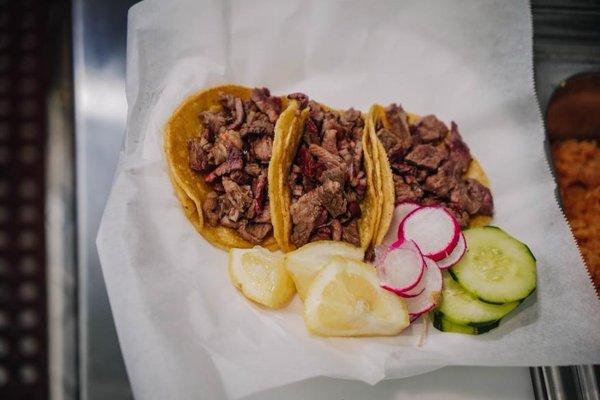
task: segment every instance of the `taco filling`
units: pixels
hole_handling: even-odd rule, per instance
[[[406,202],[415,202],[422,205],[441,205],[454,215],[463,228],[468,226],[471,216],[478,214],[491,216],[493,212],[493,200],[490,190],[477,180],[465,177],[472,160],[468,146],[463,142],[456,124],[452,121],[450,129],[433,115],[422,117],[413,124],[409,123],[409,117],[402,107],[396,104],[392,104],[385,109],[385,114],[388,124],[384,125],[381,119],[375,122],[376,133],[386,152],[392,170],[395,193],[395,204]]]
[[[320,240],[344,241],[360,247],[359,222],[361,215],[361,203],[367,190],[367,178],[364,163],[363,141],[364,121],[359,111],[352,109],[341,112],[330,110],[302,95],[290,95],[308,107],[309,113],[303,128],[302,138],[291,167],[288,179],[291,195],[290,213],[292,222],[291,241],[294,246],[299,247],[309,242]]]
[[[260,244],[272,230],[270,209],[268,199],[268,186],[267,171],[272,152],[275,124],[282,110],[281,98],[270,96],[269,90],[265,88],[252,89],[251,98],[247,100],[222,92],[218,95],[221,108],[202,112],[198,115],[204,125],[199,136],[188,141],[189,161],[189,168],[200,175],[211,189],[202,205],[206,222],[211,226],[222,226],[235,229],[242,238],[253,244]]]

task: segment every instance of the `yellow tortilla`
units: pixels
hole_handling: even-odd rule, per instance
[[[289,131],[285,135],[285,141],[280,141],[278,146],[273,146],[273,157],[270,164],[275,168],[279,164],[278,171],[271,174],[270,168],[269,182],[270,198],[278,198],[277,202],[272,199],[271,206],[272,217],[278,229],[274,229],[276,240],[281,249],[286,252],[294,250],[296,247],[291,243],[292,219],[290,212],[291,202],[291,192],[287,181],[294,158],[301,143],[304,126],[309,110],[305,108],[289,127]],[[365,196],[360,205],[362,215],[358,222],[361,248],[365,249],[371,244],[380,208],[378,204],[380,198],[377,194],[374,173],[375,158],[372,156],[371,141],[367,127],[367,118],[363,113],[362,117],[365,123],[362,139],[364,167],[367,180],[367,188]],[[326,109],[331,109],[321,104]]]
[[[395,190],[393,180],[393,173],[385,150],[378,138],[375,129],[376,121],[381,120],[384,126],[389,129],[389,123],[385,115],[385,107],[376,104],[372,106],[369,112],[369,133],[374,149],[379,151],[373,154],[378,154],[379,168],[375,169],[376,176],[375,179],[381,189],[380,196],[382,196],[380,209],[378,213],[379,217],[373,240],[374,244],[380,244],[388,231],[392,218],[395,206]],[[475,179],[485,186],[490,188],[490,183],[488,178],[483,169],[477,160],[473,158],[464,177]],[[491,222],[492,217],[485,215],[473,215],[469,222],[469,227],[485,226]],[[409,123],[413,124],[421,117],[415,114],[408,113],[408,117]]]
[[[183,207],[186,216],[202,236],[212,244],[225,250],[232,248],[247,248],[255,246],[241,237],[236,230],[222,226],[213,227],[204,222],[202,207],[203,202],[212,190],[209,185],[205,183],[203,177],[190,169],[188,165],[188,140],[198,136],[203,128],[201,120],[199,116],[202,111],[211,110],[218,110],[221,106],[219,102],[219,92],[225,92],[246,100],[250,98],[251,88],[233,85],[227,85],[212,88],[193,95],[186,99],[173,114],[165,126],[164,139],[164,147],[170,176],[175,192]],[[276,139],[279,131],[284,130],[287,122],[281,117],[288,111],[287,106],[295,104],[282,97],[282,103],[284,111],[278,120],[275,127]],[[277,244],[274,237],[271,233],[260,245],[272,250],[277,249]]]

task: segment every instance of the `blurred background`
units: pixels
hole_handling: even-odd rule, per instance
[[[0,0],[0,399],[132,399],[95,247],[95,237],[114,173],[123,136],[127,112],[125,93],[126,11],[136,0]],[[600,0],[533,0],[535,79],[541,111],[546,120],[548,156],[559,183],[559,197],[597,288],[600,284],[600,48]],[[511,391],[502,398],[568,399],[598,399],[598,369],[588,365],[559,368],[447,368],[434,372],[439,379],[428,381],[413,377],[403,381],[405,386],[436,385],[441,394],[448,383],[458,398],[478,399],[492,380]],[[393,383],[386,382],[388,398],[394,398]]]

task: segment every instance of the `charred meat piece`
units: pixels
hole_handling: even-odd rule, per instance
[[[405,160],[419,167],[435,170],[440,164],[444,160],[448,157],[448,152],[445,146],[439,145],[440,146],[435,146],[428,144],[421,144],[416,146],[406,155]]]
[[[337,181],[327,180],[323,185],[316,189],[320,203],[321,203],[333,218],[334,218],[346,212],[347,202],[343,192],[343,186]]]
[[[204,180],[208,183],[212,183],[219,177],[225,174],[227,174],[235,170],[243,169],[243,163],[242,154],[239,150],[235,149],[230,149],[232,150],[228,153],[227,160],[214,169],[211,173],[205,176]]]
[[[207,196],[202,206],[204,214],[210,226],[216,226],[219,220],[218,209],[218,195],[214,192],[210,192]]]
[[[333,219],[331,222],[331,239],[335,241],[340,241],[342,237],[343,229],[341,222],[337,219]]]
[[[469,149],[462,139],[458,131],[457,125],[453,122],[451,124],[451,130],[445,138],[444,141],[449,150],[449,156],[453,161],[456,166],[457,171],[462,175],[467,171],[472,159]]]
[[[408,120],[408,116],[407,114],[400,105],[392,104],[386,108],[385,113],[390,125],[389,129],[398,139],[398,146],[404,151],[411,147],[412,141]]]
[[[264,136],[252,142],[252,151],[255,157],[260,161],[268,163],[271,158],[272,152],[272,148],[273,140],[268,136]]]
[[[281,102],[279,98],[270,96],[270,91],[266,88],[256,88],[252,90],[251,97],[258,109],[262,112],[267,115],[271,123],[275,123],[278,117],[281,112]]]
[[[289,98],[287,99],[297,100],[299,103],[301,109],[305,109],[308,105],[309,99],[307,95],[303,93],[299,92],[297,92],[291,94],[287,96]]]
[[[238,232],[242,238],[253,244],[260,244],[264,239],[272,230],[272,225],[269,223],[251,223],[247,224],[243,223],[239,225]]]
[[[338,156],[333,154],[322,147],[315,144],[311,144],[309,148],[310,154],[316,157],[318,161],[324,164],[327,168],[331,168],[342,167],[343,163],[342,159]]]
[[[360,246],[360,239],[357,219],[353,220],[342,228],[343,232],[342,233],[342,238],[344,241],[356,246]]]
[[[408,184],[402,176],[395,175],[393,176],[395,191],[395,204],[409,201],[414,202],[418,201],[423,195],[423,191],[418,184]]]
[[[235,98],[234,102],[235,106],[235,118],[233,122],[226,127],[229,129],[235,129],[239,128],[242,124],[244,120],[245,114],[242,100],[239,98]]]
[[[448,133],[448,129],[444,123],[439,120],[433,115],[427,115],[418,122],[416,126],[415,132],[421,142],[430,142],[437,141],[441,139]]]
[[[189,167],[193,170],[197,172],[204,172],[208,170],[209,166],[209,158],[207,153],[203,150],[202,145],[202,138],[194,138],[189,140],[188,144],[189,152]]]

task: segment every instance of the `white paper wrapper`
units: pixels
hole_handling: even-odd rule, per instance
[[[542,123],[533,86],[531,17],[527,1],[402,2],[207,1],[183,0],[164,2],[149,0],[133,7],[129,14],[127,89],[129,112],[126,138],[117,174],[98,236],[98,248],[126,365],[137,399],[240,397],[258,391],[317,376],[340,377],[374,383],[385,378],[406,377],[446,365],[520,365],[600,363],[600,306],[565,220],[555,200],[555,186],[546,161]],[[162,128],[172,111],[188,95],[207,86],[231,82],[252,86],[268,86],[276,95],[298,91],[337,108],[354,106],[366,111],[371,103],[399,102],[408,110],[422,114],[433,113],[445,121],[456,120],[464,138],[491,178],[496,207],[494,223],[527,243],[538,259],[538,290],[517,312],[489,334],[477,337],[438,333],[433,329],[424,347],[417,347],[418,326],[397,338],[323,339],[309,335],[304,328],[298,300],[282,311],[264,311],[246,301],[231,285],[226,274],[226,254],[206,243],[186,220],[170,184],[162,148]]]

